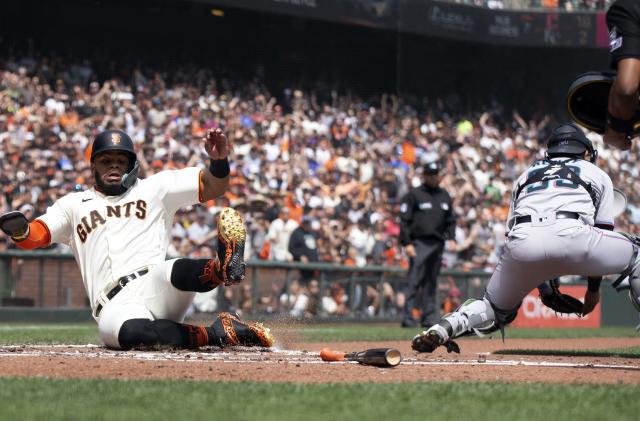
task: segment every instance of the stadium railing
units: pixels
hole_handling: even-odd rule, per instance
[[[403,292],[406,273],[406,269],[398,267],[376,266],[355,267],[325,263],[294,263],[258,260],[248,260],[247,265],[247,279],[243,282],[251,284],[251,314],[261,314],[290,312],[289,306],[280,302],[281,294],[289,298],[293,282],[300,279],[300,271],[313,271],[319,287],[319,306],[316,317],[323,319],[337,317],[332,315],[322,307],[322,298],[335,285],[340,285],[348,298],[346,302],[347,313],[338,317],[360,319],[398,319],[395,303],[383,298],[379,300],[379,306],[373,315],[368,307],[367,286],[371,286],[383,297],[383,284],[388,283],[394,293]],[[31,251],[10,250],[0,252],[0,307],[15,306],[41,308],[87,308],[88,304],[79,271],[72,254],[47,251]],[[443,270],[440,275],[438,302],[446,298],[453,282],[460,291],[460,298],[481,294],[490,273],[480,271],[471,271]],[[261,297],[272,297],[271,310],[261,301]],[[234,288],[234,305],[238,305],[239,289]]]

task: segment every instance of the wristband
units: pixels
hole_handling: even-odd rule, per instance
[[[209,170],[212,175],[217,178],[223,178],[227,177],[230,173],[230,168],[228,158],[224,158],[216,160],[211,159],[210,162]]]
[[[628,135],[633,132],[634,126],[634,122],[631,120],[624,120],[616,117],[607,112],[607,124],[609,128],[617,132],[624,133]]]
[[[599,291],[602,278],[600,277],[596,277],[598,278],[588,278],[588,287],[587,287],[590,292],[597,292]]]

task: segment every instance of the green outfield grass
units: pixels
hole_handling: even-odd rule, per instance
[[[402,328],[394,324],[372,325],[367,324],[361,325],[345,325],[335,324],[333,325],[312,325],[304,327],[297,327],[293,330],[298,333],[301,339],[309,342],[344,341],[352,341],[356,340],[369,341],[396,340],[405,340],[412,337],[423,329],[412,329]],[[633,327],[606,327],[608,328],[585,329],[506,329],[506,338],[574,338],[597,337],[633,337],[640,336]],[[496,332],[494,336],[499,337],[500,333]],[[476,338],[480,341],[485,339]]]
[[[494,354],[509,355],[527,355],[550,356],[569,356],[592,357],[611,357],[634,358],[640,358],[640,347],[629,347],[627,348],[613,348],[605,350],[554,350],[550,349],[544,350],[511,350],[507,349],[495,351]]]
[[[314,324],[304,325],[297,323],[273,323],[275,334],[294,337],[296,341],[309,342],[346,341],[367,341],[408,340],[421,330],[419,329],[404,329],[395,324]],[[97,325],[92,322],[71,324],[50,324],[0,323],[0,345],[35,344],[101,344],[97,330]],[[597,337],[636,337],[640,335],[631,327],[607,327],[594,329],[506,329],[507,338],[572,338]],[[267,326],[271,325],[266,321]]]
[[[192,419],[277,420],[452,420],[477,419],[506,420],[573,419],[578,418],[582,421],[612,419],[617,421],[637,419],[640,407],[637,402],[640,386],[473,383],[432,383],[428,382],[392,384],[330,384],[308,385],[269,383],[246,383],[171,381],[68,380],[41,378],[0,378],[0,420],[130,420]],[[419,329],[403,329],[391,324],[342,324],[281,325],[274,329],[303,341],[349,340],[356,341],[408,340]],[[16,324],[0,324],[0,344],[100,344],[95,323],[63,324]],[[513,329],[508,331],[509,338],[592,337],[632,337],[638,335],[633,328],[605,328],[601,329]],[[610,351],[626,356],[640,354],[638,347]]]
[[[503,420],[578,419],[582,421],[614,419],[618,421],[637,420],[639,406],[637,402],[640,386],[609,385],[603,386],[575,385],[468,383],[347,384],[300,385],[290,384],[228,383],[179,381],[55,380],[49,379],[0,379],[0,420],[28,420],[168,420],[172,419],[221,420],[474,420]]]

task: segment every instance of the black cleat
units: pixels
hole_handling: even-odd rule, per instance
[[[444,339],[443,336],[447,334],[445,328],[437,324],[415,336],[412,340],[412,349],[418,352],[423,352],[432,353],[437,348],[442,345],[446,346],[447,352],[460,353],[460,348],[455,342],[450,339]]]
[[[243,219],[237,211],[231,208],[224,208],[220,213],[218,219],[218,258],[216,264],[216,274],[221,281],[226,285],[232,285],[241,282],[245,276],[244,249],[246,234],[246,230]]]
[[[269,329],[265,327],[260,323],[245,323],[236,316],[226,312],[221,312],[211,326],[219,342],[220,347],[236,346],[261,347],[269,348],[273,346],[275,340]]]

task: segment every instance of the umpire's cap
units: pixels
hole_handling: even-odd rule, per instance
[[[597,152],[594,148],[591,141],[586,137],[581,129],[575,123],[566,123],[555,128],[548,140],[548,145],[547,152],[550,156],[557,155],[568,155],[566,156],[580,155],[587,150],[589,154],[591,162],[595,162],[597,156]]]
[[[134,148],[133,142],[127,133],[121,130],[107,130],[97,135],[93,142],[90,160],[93,161],[98,154],[111,150],[122,151],[131,157],[128,169],[122,178],[122,187],[126,190],[134,184],[137,178],[139,166]]]
[[[423,169],[423,173],[426,174],[437,174],[440,172],[441,168],[440,164],[438,162],[434,161],[435,162],[430,162],[424,165]]]

